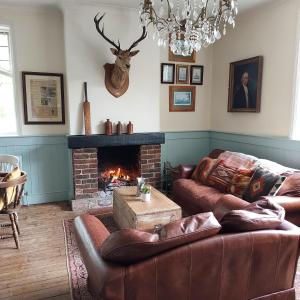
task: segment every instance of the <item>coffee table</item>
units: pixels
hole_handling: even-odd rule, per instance
[[[113,193],[113,213],[114,219],[120,228],[131,228],[141,230],[153,229],[155,225],[161,224],[163,225],[182,218],[182,214],[181,207],[175,203],[159,191],[152,187],[151,192],[151,201],[147,202],[142,202],[140,198],[136,197],[137,187],[122,187],[120,188],[116,188]]]

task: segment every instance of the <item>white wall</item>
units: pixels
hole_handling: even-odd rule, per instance
[[[63,16],[58,8],[46,7],[0,6],[0,24],[9,25],[12,29],[13,46],[15,62],[17,118],[20,129],[20,134],[27,135],[54,134],[63,134],[68,132],[68,125],[24,125],[23,100],[21,76],[22,71],[50,72],[61,73],[65,73],[63,33]]]
[[[196,86],[195,112],[169,112],[169,84],[161,84],[160,89],[160,114],[161,120],[160,125],[162,131],[185,131],[210,130],[210,118],[211,110],[210,112],[211,96],[212,74],[212,60],[213,48],[209,47],[197,53],[196,58],[196,65],[204,65],[204,83],[200,86]],[[168,62],[168,51],[166,48],[162,48],[161,53],[161,63],[187,64],[180,62]],[[193,65],[191,62],[186,65]]]
[[[262,135],[281,136],[288,136],[292,118],[292,110],[296,49],[297,25],[297,18],[300,7],[300,0],[292,0],[284,1],[280,0],[261,7],[246,14],[241,14],[238,19],[236,29],[230,31],[228,35],[214,45],[213,52],[213,69],[212,96],[211,129],[218,131]],[[261,112],[257,114],[255,113],[227,113],[229,73],[229,64],[231,62],[252,57],[262,55],[264,59],[261,106]]]
[[[104,20],[106,34],[116,41],[120,37],[121,47],[126,49],[140,36],[142,31],[139,25],[138,12],[134,10],[117,9],[105,6],[85,5],[69,6],[64,8],[66,62],[68,78],[68,91],[70,102],[70,134],[81,134],[83,129],[82,122],[82,104],[83,98],[82,89],[84,80],[88,82],[88,91],[91,108],[92,129],[93,133],[103,133],[104,129],[103,122],[108,118],[115,122],[128,123],[129,120],[133,122],[135,132],[160,131],[159,110],[159,67],[160,55],[159,48],[149,38],[141,43],[136,49],[142,51],[131,60],[130,83],[128,91],[117,100],[105,89],[103,64],[108,63],[113,63],[115,59],[110,50],[111,46],[97,33],[93,19],[97,12],[106,13]]]

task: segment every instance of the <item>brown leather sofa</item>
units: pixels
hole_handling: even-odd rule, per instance
[[[80,216],[75,219],[75,234],[81,254],[88,272],[88,281],[89,289],[95,299],[110,300],[164,300],[168,299],[177,300],[189,299],[194,300],[239,300],[243,299],[254,300],[295,300],[295,290],[293,285],[299,252],[299,228],[284,220],[276,230],[264,230],[245,232],[216,234],[221,229],[211,212],[179,221],[175,227],[173,223],[167,229],[165,234],[172,237],[167,242],[169,249],[167,249],[165,240],[160,244],[155,235],[129,229],[117,234],[110,234],[105,227],[96,217],[89,215]],[[125,249],[130,258],[127,262],[120,253]],[[142,258],[150,247],[151,251],[151,256]],[[135,261],[131,261],[135,256],[130,252],[134,250],[138,257]],[[197,237],[188,234],[196,229]],[[124,242],[128,237],[132,238],[130,243]],[[145,238],[149,240],[143,243],[138,241]],[[199,235],[198,229],[202,230],[204,225],[204,231]],[[210,236],[202,234],[210,230]],[[131,245],[133,240],[135,244],[132,249]]]
[[[191,179],[191,177],[196,165],[179,165],[179,173],[177,179],[173,184],[173,195],[172,200],[179,204],[187,215],[191,215],[203,212],[213,211],[218,215],[222,215],[221,211],[225,211],[242,208],[248,205],[249,203],[231,194],[225,194],[213,187],[202,184]],[[271,199],[285,208],[286,212],[286,219],[296,225],[300,227],[300,175],[299,173],[289,177],[288,180],[283,184],[286,184],[285,192],[280,196],[266,197]],[[216,149],[209,154],[209,158],[217,159],[224,150]],[[274,164],[280,167],[281,165],[269,161],[270,164]]]

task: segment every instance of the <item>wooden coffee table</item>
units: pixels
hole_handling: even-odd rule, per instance
[[[181,219],[182,215],[181,207],[176,204],[163,194],[156,189],[152,187],[151,194],[151,202],[142,202],[140,198],[136,197],[137,187],[122,187],[114,190],[113,195],[113,213],[114,219],[120,228],[130,228],[142,230],[153,229],[155,225],[162,224],[166,224],[172,221]]]

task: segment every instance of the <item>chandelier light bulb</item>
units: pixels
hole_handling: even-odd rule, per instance
[[[156,39],[159,46],[169,45],[170,49],[174,54],[187,56],[191,55],[193,51],[200,51],[202,48],[214,43],[222,37],[221,31],[225,35],[227,30],[226,25],[229,24],[234,28],[236,15],[238,14],[238,0],[142,0],[140,6],[139,12],[140,16],[141,24],[148,26],[151,24],[154,28],[153,38]]]

